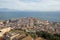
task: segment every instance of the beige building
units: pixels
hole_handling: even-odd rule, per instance
[[[3,24],[4,21],[2,20],[0,20],[0,24]]]
[[[11,28],[9,26],[8,28],[0,29],[0,37],[3,37],[3,35],[11,30]]]

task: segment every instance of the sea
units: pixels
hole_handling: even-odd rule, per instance
[[[37,12],[25,11],[17,11],[5,12],[1,11],[3,12],[0,12],[0,20],[6,20],[14,18],[19,18],[23,17],[21,18],[26,17],[31,17],[38,18],[44,20],[52,21],[56,22],[60,22],[60,12]]]

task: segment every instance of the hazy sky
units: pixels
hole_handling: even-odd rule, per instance
[[[0,8],[4,8],[13,9],[26,11],[60,11],[60,0],[0,0]]]

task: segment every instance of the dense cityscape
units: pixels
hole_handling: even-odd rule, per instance
[[[60,0],[0,0],[0,40],[60,40]]]
[[[42,20],[38,18],[29,17],[26,17],[22,18],[15,18],[7,20],[0,20],[0,40],[60,40],[60,22],[53,22],[46,20]]]

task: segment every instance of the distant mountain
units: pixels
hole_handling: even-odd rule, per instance
[[[16,11],[18,10],[12,9],[4,8],[0,8],[0,12],[8,12],[12,11]]]

